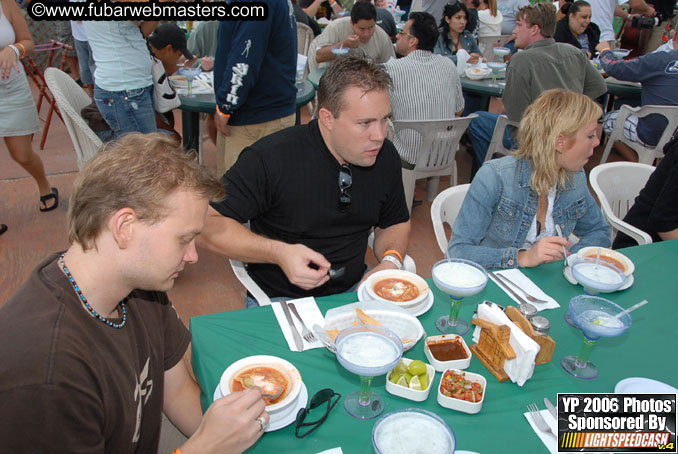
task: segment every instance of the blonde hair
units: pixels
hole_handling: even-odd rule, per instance
[[[541,195],[546,195],[557,182],[561,189],[569,176],[566,170],[559,168],[557,161],[556,141],[561,134],[569,141],[573,140],[578,131],[593,122],[598,120],[602,114],[602,109],[593,101],[585,95],[561,89],[552,89],[543,92],[526,110],[520,124],[518,135],[519,149],[513,153],[516,159],[528,159],[532,161],[534,169],[531,178],[530,185],[535,192]]]
[[[191,190],[214,202],[224,199],[223,185],[199,164],[192,153],[188,153],[175,141],[160,133],[146,134],[129,134],[114,142],[107,143],[98,154],[85,165],[75,180],[68,210],[68,238],[70,243],[79,243],[85,250],[92,248],[106,221],[113,213],[123,208],[133,208],[139,219],[149,223],[159,222],[167,216],[166,199],[179,189]]]
[[[545,38],[550,38],[554,36],[557,20],[556,9],[552,2],[547,1],[531,4],[522,7],[516,12],[515,17],[516,20],[522,20],[527,23],[531,27],[535,25],[539,27],[541,35]]]

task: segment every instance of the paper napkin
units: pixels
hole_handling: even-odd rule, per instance
[[[560,307],[557,301],[545,293],[519,269],[505,269],[507,270],[496,271],[493,273],[500,274],[509,279],[529,294],[536,298],[548,301],[548,303],[532,303],[538,311],[548,309],[552,309]],[[504,284],[513,290],[527,301],[519,291],[509,284]],[[518,299],[514,297],[505,291],[517,304],[521,303]],[[492,278],[503,291],[502,282],[498,282],[493,278]]]
[[[550,453],[555,454],[558,452],[557,448],[558,444],[555,436],[550,433],[547,433],[540,430],[533,421],[528,411],[524,415],[527,420],[534,431],[539,437],[548,449]],[[542,417],[556,435],[557,433],[557,420],[546,410],[541,410],[540,413]]]
[[[310,329],[315,323],[323,327],[325,323],[324,318],[317,305],[314,298],[309,297],[293,300],[287,300],[288,305],[293,303],[306,326]],[[291,351],[300,351],[296,348],[288,321],[279,302],[273,302],[271,306]],[[302,338],[303,346],[303,350],[307,350],[315,348],[320,348],[325,346],[316,338],[315,342],[309,343]],[[299,334],[302,335],[302,328],[301,324],[290,309],[290,313],[293,322]]]

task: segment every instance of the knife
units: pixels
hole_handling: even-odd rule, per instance
[[[293,322],[289,308],[285,300],[281,300],[280,303],[291,330],[291,331],[295,345],[299,352],[303,352],[303,342],[300,335],[297,330]]]
[[[503,289],[513,296],[521,303],[527,303],[527,301],[514,292],[503,280],[503,276],[500,275],[493,272],[488,272],[491,276],[495,278],[495,282]]]
[[[549,413],[558,421],[557,410],[554,406],[549,400],[548,398],[544,398],[544,402]]]

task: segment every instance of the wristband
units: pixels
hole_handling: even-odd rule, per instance
[[[21,48],[21,53],[20,58],[24,58],[22,57],[26,55],[26,50],[24,46],[20,43],[18,42],[14,44],[17,46]]]
[[[228,119],[232,115],[229,113],[225,113],[221,112],[217,104],[216,108],[216,112],[221,116]]]
[[[12,44],[10,44],[6,46],[10,48],[15,52],[17,59],[20,59],[21,57],[21,53],[19,49],[14,45]]]
[[[179,448],[175,450],[172,454],[181,454],[181,449]]]
[[[334,5],[336,2],[336,0],[329,0],[329,2],[330,6],[334,6]]]
[[[382,258],[382,262],[384,261],[388,261],[396,265],[396,266],[398,270],[402,270],[403,266],[401,261],[396,257],[393,255],[387,255]]]
[[[400,262],[402,263],[403,259],[403,257],[398,251],[394,250],[387,250],[382,256],[382,260],[387,256],[391,254],[397,257]]]

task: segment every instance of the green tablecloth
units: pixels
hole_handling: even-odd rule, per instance
[[[678,240],[627,249],[623,251],[636,265],[634,286],[607,296],[625,308],[645,298],[651,304],[633,313],[633,325],[623,336],[599,340],[590,359],[599,367],[599,378],[590,381],[577,379],[564,372],[559,363],[563,355],[577,355],[583,339],[581,331],[567,325],[562,318],[570,298],[583,292],[582,287],[569,284],[562,275],[562,261],[522,271],[561,304],[561,308],[540,312],[551,321],[551,334],[557,344],[552,362],[536,367],[532,378],[521,388],[511,382],[499,383],[477,358],[473,358],[469,371],[484,375],[488,381],[485,401],[481,413],[470,415],[443,408],[436,403],[436,391],[441,374],[436,372],[434,386],[427,400],[419,403],[390,395],[385,391],[385,377],[376,377],[372,388],[386,399],[386,412],[400,408],[417,407],[433,411],[447,421],[455,433],[458,449],[475,451],[485,454],[504,452],[519,453],[547,452],[545,447],[523,416],[527,403],[536,402],[542,409],[544,396],[555,402],[557,392],[613,392],[615,384],[624,378],[636,376],[653,378],[678,387],[678,368],[673,349],[678,343],[678,332],[674,324],[678,318],[678,282],[675,271],[678,260]],[[193,368],[203,390],[203,407],[209,406],[221,374],[229,364],[243,357],[259,354],[275,355],[289,360],[299,369],[310,395],[325,387],[330,387],[344,396],[359,387],[358,377],[344,370],[328,350],[316,349],[300,353],[289,350],[270,306],[191,318]],[[304,440],[295,439],[293,425],[264,435],[248,452],[261,453],[314,453],[340,445],[346,454],[372,453],[371,430],[376,420],[356,420],[345,412],[342,399],[323,425]],[[485,298],[506,306],[514,302],[490,280],[485,291],[462,302],[461,316],[469,320],[476,305]],[[419,317],[428,335],[436,335],[435,320],[449,311],[448,299],[431,284],[436,298],[431,310]],[[322,313],[332,307],[357,301],[355,292],[317,299]],[[403,356],[425,361],[423,340]],[[471,331],[463,337],[471,344]]]

